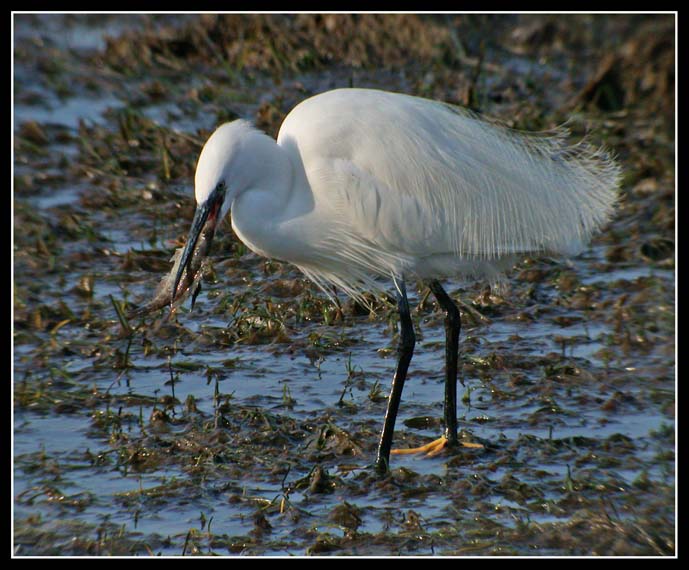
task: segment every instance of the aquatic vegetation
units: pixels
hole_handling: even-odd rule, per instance
[[[14,251],[14,546],[16,555],[672,555],[675,551],[675,254],[674,23],[672,16],[632,15],[445,16],[283,15],[176,16],[15,14]],[[402,458],[387,478],[375,478],[368,464],[374,455],[396,347],[397,321],[391,299],[370,297],[367,306],[343,299],[337,306],[288,265],[255,257],[226,229],[218,232],[191,316],[188,298],[171,315],[166,302],[144,314],[127,315],[151,298],[193,216],[192,177],[201,144],[220,121],[243,116],[274,135],[286,111],[307,96],[334,86],[384,87],[473,106],[520,128],[551,128],[573,113],[575,135],[591,124],[599,142],[615,149],[625,168],[624,197],[609,229],[581,256],[570,262],[530,258],[517,265],[504,292],[479,283],[449,283],[463,316],[459,426],[462,439],[484,445],[428,460]],[[427,291],[409,284],[418,344],[398,424],[400,445],[420,445],[438,431],[442,385],[442,312]]]

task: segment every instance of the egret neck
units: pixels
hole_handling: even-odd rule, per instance
[[[311,192],[303,174],[303,166],[298,154],[282,147],[274,140],[256,131],[248,136],[247,152],[251,154],[242,165],[246,173],[254,173],[254,179],[235,195],[231,207],[232,227],[239,239],[254,252],[262,256],[293,262],[300,248],[300,240],[293,236],[287,239],[285,222],[297,219],[310,208],[308,204],[312,204]]]

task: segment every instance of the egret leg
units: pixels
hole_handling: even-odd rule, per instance
[[[444,435],[449,446],[456,446],[458,442],[457,429],[457,375],[459,334],[461,330],[461,320],[460,313],[456,305],[445,291],[437,280],[432,280],[429,285],[441,308],[446,312],[445,323],[446,340],[445,353],[446,362],[445,373],[444,419],[445,428]]]
[[[397,291],[398,308],[400,316],[400,337],[398,347],[398,361],[390,393],[375,465],[377,471],[383,473],[387,472],[389,465],[389,460],[395,423],[409,364],[412,358],[415,344],[415,336],[404,281],[394,280]]]
[[[445,322],[446,340],[445,392],[444,399],[444,422],[445,428],[443,436],[421,447],[406,449],[396,449],[391,452],[395,454],[408,454],[425,453],[429,458],[440,453],[447,447],[454,447],[458,445],[457,424],[457,379],[458,357],[458,346],[461,323],[460,313],[456,305],[445,291],[437,280],[432,280],[429,285],[439,304],[446,314]],[[481,444],[462,442],[461,446],[473,448],[482,448]]]

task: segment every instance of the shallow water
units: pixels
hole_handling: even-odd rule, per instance
[[[447,290],[473,310],[463,309],[459,425],[465,438],[485,446],[430,458],[393,455],[391,477],[380,482],[370,471],[395,361],[396,317],[384,304],[371,316],[346,313],[343,321],[324,316],[331,305],[286,264],[268,266],[227,239],[228,253],[214,252],[215,279],[207,280],[193,312],[186,306],[169,322],[166,310],[135,323],[133,336],[122,335],[113,302],[145,303],[169,266],[167,261],[190,221],[180,216],[171,226],[169,203],[192,201],[190,177],[161,182],[152,175],[121,174],[121,189],[89,163],[82,139],[80,120],[109,134],[124,128],[114,117],[131,105],[126,93],[139,87],[138,77],[118,77],[109,94],[107,73],[98,94],[77,88],[69,97],[56,96],[45,82],[29,80],[32,62],[21,57],[15,61],[15,92],[40,92],[43,102],[14,101],[15,134],[29,121],[70,136],[49,142],[45,165],[64,177],[15,187],[14,479],[14,547],[16,555],[45,554],[374,554],[668,554],[674,549],[674,267],[637,258],[608,262],[605,237],[571,263],[526,261],[513,272],[510,293],[486,299],[482,283],[450,283]],[[408,447],[436,438],[442,428],[444,330],[437,307],[420,304],[423,290],[410,295],[419,335],[395,431],[395,446]],[[104,36],[139,27],[136,19],[80,22],[15,18],[15,42],[30,52],[37,36],[54,45],[77,70],[94,64],[83,56],[105,49]],[[198,113],[175,98],[142,106],[141,115],[182,132],[213,128],[213,114]],[[237,114],[252,118],[262,103],[276,101],[264,77],[246,88],[248,101],[237,105]],[[318,70],[298,76],[305,89],[319,91],[351,80],[340,70]],[[412,81],[404,74],[355,71],[359,81],[367,85],[407,90]],[[19,149],[15,155],[15,179],[42,173]],[[505,69],[537,69],[537,63],[506,55]],[[292,295],[277,294],[274,284],[296,287]],[[113,200],[93,206],[93,193]],[[525,274],[532,267],[543,273],[537,280]],[[312,480],[318,468],[324,472],[322,484]]]

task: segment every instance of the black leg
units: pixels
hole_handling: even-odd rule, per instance
[[[396,370],[393,380],[386,413],[375,465],[378,472],[383,473],[387,472],[389,465],[389,460],[395,423],[409,364],[412,358],[415,342],[415,336],[404,281],[394,282],[397,288],[398,304],[400,319],[400,338],[398,346],[398,361]]]
[[[444,409],[445,435],[449,445],[456,445],[458,441],[457,432],[457,380],[458,344],[461,327],[460,313],[456,305],[444,290],[438,281],[430,281],[430,288],[446,315],[445,321],[446,341],[445,397],[444,402]]]

